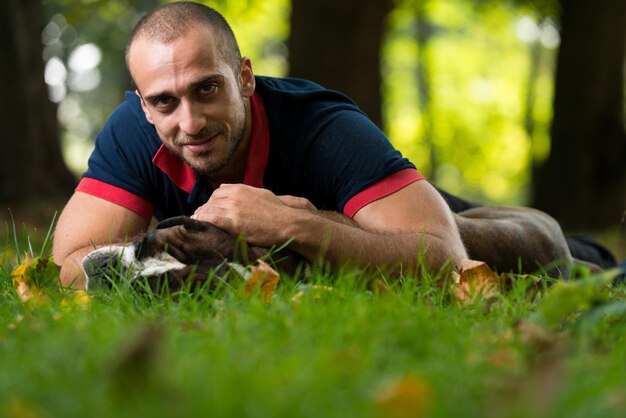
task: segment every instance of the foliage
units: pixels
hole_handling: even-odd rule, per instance
[[[391,138],[417,166],[444,189],[471,199],[504,203],[523,203],[526,197],[531,167],[534,159],[545,158],[549,144],[548,126],[551,116],[553,51],[540,46],[538,38],[525,44],[520,38],[520,30],[539,30],[540,21],[532,11],[516,9],[507,2],[491,2],[480,4],[463,0],[419,1],[402,1],[390,17],[390,35],[384,47],[383,67],[388,95],[386,101],[388,128]],[[533,48],[538,48],[541,60],[532,61]],[[526,118],[533,122],[533,129],[530,133],[525,125]],[[546,30],[555,30],[548,21],[544,21]],[[531,28],[520,27],[520,21]]]
[[[104,416],[179,416],[392,417],[577,416],[592,417],[621,416],[625,400],[624,345],[620,343],[625,330],[626,294],[622,285],[611,286],[612,272],[596,277],[583,272],[583,280],[535,290],[537,281],[519,278],[508,288],[455,303],[451,289],[429,277],[405,277],[393,284],[383,284],[384,278],[347,270],[338,276],[319,273],[306,285],[285,276],[271,298],[243,291],[245,283],[222,288],[215,293],[204,290],[157,295],[127,286],[93,293],[88,303],[80,299],[35,304],[22,302],[13,290],[10,273],[17,265],[15,244],[7,244],[0,265],[0,365],[4,376],[0,383],[0,414],[7,416]],[[379,283],[369,290],[364,283],[368,281]],[[39,253],[40,259],[48,259],[45,251]]]

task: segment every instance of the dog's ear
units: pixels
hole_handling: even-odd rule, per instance
[[[82,261],[82,266],[86,276],[86,290],[92,290],[99,287],[106,288],[111,286],[111,278],[115,275],[114,271],[121,272],[129,268],[129,261],[124,259],[124,252],[133,252],[133,248],[120,246],[108,246],[93,251],[86,255]]]
[[[155,229],[164,229],[179,225],[185,225],[187,220],[191,220],[192,219],[185,216],[176,216],[178,217],[174,217],[168,218],[158,223],[155,227]]]
[[[196,220],[186,216],[179,216],[175,217],[169,218],[162,221],[156,225],[155,229],[165,229],[180,225],[189,231],[201,231],[209,232],[215,230],[223,231],[222,229],[210,223]]]

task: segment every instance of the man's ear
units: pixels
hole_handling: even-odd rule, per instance
[[[148,122],[154,125],[154,123],[152,119],[147,106],[141,94],[138,90],[135,90],[135,93],[140,99],[141,106],[144,113]]]
[[[255,80],[250,59],[247,57],[242,57],[240,67],[239,79],[241,88],[242,95],[246,98],[250,97],[254,94],[255,88]]]

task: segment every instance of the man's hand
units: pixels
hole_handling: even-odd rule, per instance
[[[191,218],[212,223],[233,235],[243,234],[244,238],[249,244],[268,248],[274,245],[279,245],[290,239],[287,226],[297,211],[307,210],[311,211],[316,209],[307,199],[291,196],[277,196],[268,190],[240,184],[223,184],[215,190],[207,203],[197,209]]]
[[[305,198],[288,195],[280,195],[282,196],[277,196],[280,201],[284,204],[290,207],[295,209],[299,209],[311,211],[316,211],[317,209],[309,200]]]

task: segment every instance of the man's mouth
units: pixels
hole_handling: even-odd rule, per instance
[[[219,134],[216,134],[211,136],[204,139],[198,140],[192,142],[184,143],[182,144],[182,148],[189,151],[193,153],[201,153],[209,151],[213,145],[215,140]]]

